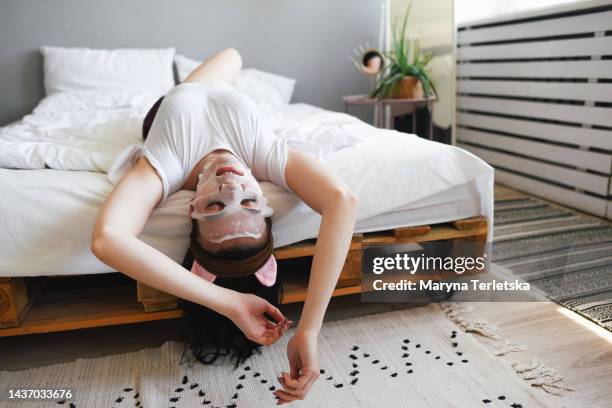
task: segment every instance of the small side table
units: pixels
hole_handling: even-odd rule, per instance
[[[433,102],[437,100],[436,96],[418,99],[375,99],[371,98],[367,95],[350,95],[342,97],[345,107],[345,112],[348,113],[349,106],[374,106],[374,126],[390,129],[393,129],[393,118],[399,114],[412,113],[412,119],[413,133],[416,133],[417,123],[416,108],[423,107],[428,107],[430,111],[430,117],[433,118]],[[433,119],[429,119],[428,138],[431,141],[433,137]]]

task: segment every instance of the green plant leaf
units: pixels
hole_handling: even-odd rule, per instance
[[[408,22],[408,18],[411,5],[409,4],[404,13],[401,19],[395,18],[392,24],[392,40],[390,50],[384,54],[388,61],[381,73],[378,77],[374,89],[371,93],[371,97],[380,98],[388,98],[392,94],[394,89],[404,77],[412,76],[419,80],[423,86],[423,90],[426,96],[437,93],[434,82],[431,77],[431,73],[426,68],[433,56],[431,52],[425,53],[421,52],[420,44],[418,39],[410,40],[407,35]]]

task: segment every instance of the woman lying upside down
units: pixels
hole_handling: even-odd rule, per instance
[[[227,49],[210,58],[155,104],[145,119],[143,157],[122,177],[106,200],[97,219],[92,236],[92,251],[104,263],[138,281],[179,297],[185,313],[185,335],[194,355],[203,363],[211,363],[217,356],[230,354],[242,363],[260,345],[271,345],[280,338],[291,324],[276,307],[279,284],[276,279],[276,263],[272,255],[271,210],[258,181],[270,181],[293,192],[322,217],[305,302],[297,328],[287,347],[289,372],[282,372],[279,378],[283,388],[275,391],[280,403],[303,399],[319,376],[318,336],[326,309],[348,252],[357,212],[357,199],[342,181],[314,157],[290,148],[262,125],[255,104],[232,86],[241,69],[241,57],[235,49]],[[193,224],[190,252],[182,266],[138,238],[153,210],[175,192],[182,189],[195,190],[195,197],[189,205]]]

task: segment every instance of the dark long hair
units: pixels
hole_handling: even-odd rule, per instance
[[[248,339],[240,329],[228,318],[204,306],[179,298],[179,304],[183,311],[181,334],[185,347],[189,347],[194,358],[203,364],[212,364],[220,357],[227,356],[234,361],[236,368],[259,350],[260,345]],[[263,286],[253,274],[245,277],[235,278],[224,278],[219,276],[213,281],[216,285],[243,293],[251,293],[266,300],[273,305],[278,307],[282,291],[282,286],[278,276],[274,285],[270,287]],[[231,260],[243,259],[252,255],[261,250],[261,247],[254,247],[249,251],[244,248],[238,248],[234,251],[230,250],[215,254],[215,256]],[[184,260],[183,266],[187,269],[191,269],[194,259],[193,255],[190,250]],[[265,220],[270,229],[271,223],[269,218]],[[269,228],[268,240],[273,239]]]

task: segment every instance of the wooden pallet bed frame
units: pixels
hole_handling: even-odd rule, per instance
[[[44,284],[33,284],[27,287],[24,277],[2,277],[0,281],[0,337],[49,332],[177,318],[182,315],[176,297],[141,283],[132,281],[130,285],[114,287],[76,289],[70,292],[55,293],[45,289]],[[472,243],[473,256],[482,256],[487,238],[488,224],[487,219],[481,216],[440,224],[398,228],[391,230],[361,234],[354,234],[347,258],[333,295],[338,296],[361,293],[364,289],[361,284],[362,251],[368,247],[412,243],[420,243],[447,240],[453,241],[453,248],[465,247],[466,242]],[[305,301],[308,278],[307,274],[297,275],[283,274],[282,261],[312,257],[316,242],[315,238],[275,249],[274,254],[279,264],[279,272],[283,285],[280,303],[284,304]]]

